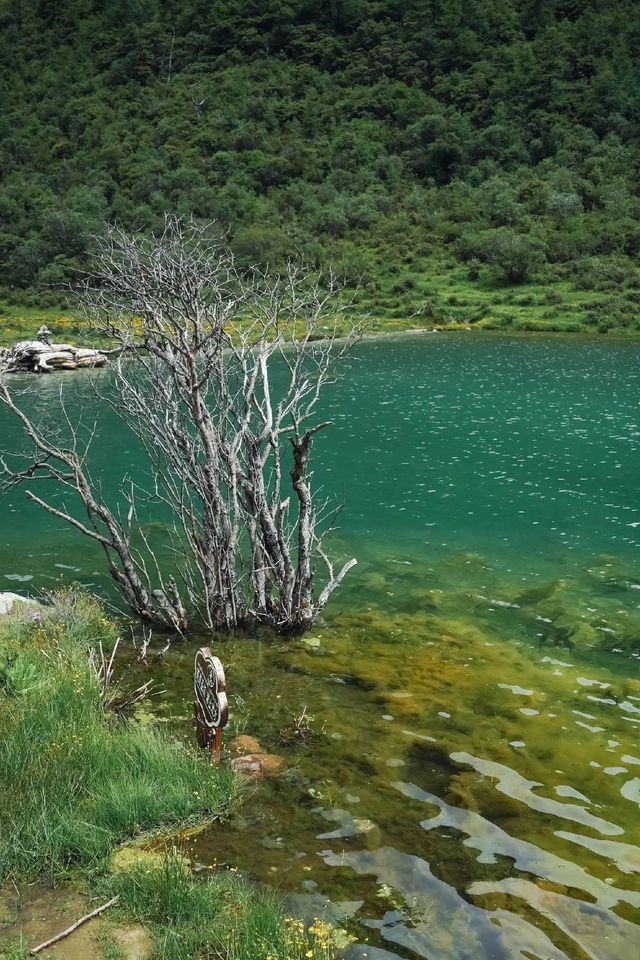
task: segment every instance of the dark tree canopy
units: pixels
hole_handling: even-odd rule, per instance
[[[4,78],[0,122],[0,287],[43,289],[64,281],[84,259],[86,238],[105,218],[129,229],[157,229],[166,211],[229,224],[231,241],[242,259],[279,265],[295,250],[313,261],[331,261],[358,275],[361,252],[374,251],[387,264],[400,236],[408,249],[458,249],[467,234],[508,229],[522,239],[521,249],[535,250],[534,266],[573,263],[592,257],[635,258],[640,250],[638,117],[640,113],[640,17],[634,0],[396,0],[134,0],[5,0],[0,6],[0,61]],[[484,239],[484,250],[499,249],[503,237]]]

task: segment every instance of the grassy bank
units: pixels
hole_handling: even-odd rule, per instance
[[[76,343],[82,339],[83,324],[79,319],[56,307],[51,308],[27,307],[17,304],[2,302],[0,306],[0,346],[9,346],[21,340],[34,339],[39,328],[44,324],[49,327],[56,341]]]
[[[123,921],[141,920],[152,934],[156,956],[170,960],[215,956],[225,960],[251,960],[270,956],[275,960],[328,959],[331,951],[326,935],[308,933],[285,919],[279,900],[268,891],[258,890],[230,871],[203,880],[196,879],[186,861],[173,855],[136,858],[117,870],[112,855],[116,846],[151,832],[225,817],[239,803],[240,787],[231,768],[210,766],[205,756],[150,724],[142,725],[105,709],[100,686],[87,654],[100,644],[110,650],[117,636],[116,628],[92,598],[72,590],[59,592],[48,606],[15,605],[11,615],[0,618],[0,883],[78,878],[90,894],[119,895],[118,914]],[[0,958],[27,956],[24,947],[4,944],[0,928]],[[96,944],[95,957],[114,955]]]
[[[372,252],[363,267],[363,281],[355,297],[360,309],[371,317],[371,329],[388,332],[416,327],[472,328],[505,331],[608,333],[638,336],[640,329],[640,274],[634,270],[619,281],[613,276],[576,277],[542,276],[517,285],[507,282],[492,269],[482,266],[473,280],[469,266],[443,252],[426,260],[411,255],[384,261]]]
[[[425,262],[408,256],[393,265],[379,263],[371,251],[360,286],[352,292],[357,309],[369,317],[367,328],[372,332],[390,333],[423,328],[496,330],[506,332],[571,332],[624,335],[636,337],[640,335],[640,275],[621,284],[610,282],[597,284],[604,289],[585,289],[584,284],[557,278],[546,282],[536,281],[515,285],[499,279],[494,272],[484,268],[473,281],[466,265],[446,258]],[[0,346],[8,346],[22,339],[32,338],[43,323],[47,324],[56,339],[76,343],[83,341],[83,324],[69,312],[56,308],[25,307],[0,301]]]
[[[34,613],[30,607],[0,622],[0,878],[60,874],[70,866],[95,867],[103,861],[114,844],[148,830],[185,821],[226,815],[237,801],[237,783],[230,771],[212,770],[202,758],[154,728],[120,720],[102,710],[99,686],[87,656],[90,646],[109,645],[115,638],[115,629],[91,598],[72,592],[59,593],[54,604]]]

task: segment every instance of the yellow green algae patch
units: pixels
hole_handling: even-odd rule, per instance
[[[365,941],[389,951],[395,943],[411,956],[445,958],[458,941],[476,958],[517,957],[523,944],[534,955],[582,960],[586,952],[612,960],[631,960],[640,909],[640,751],[637,738],[640,698],[635,660],[616,661],[595,649],[564,645],[549,631],[536,641],[521,613],[527,603],[534,626],[543,604],[557,603],[566,588],[561,581],[528,591],[507,585],[488,599],[504,598],[483,621],[472,591],[447,591],[434,576],[411,574],[411,586],[395,609],[384,611],[365,600],[358,612],[350,605],[298,642],[238,640],[217,649],[229,663],[229,683],[251,734],[286,758],[286,777],[262,785],[228,830],[214,828],[184,842],[185,851],[195,861],[215,869],[230,863],[291,893],[300,911],[344,922],[363,950]],[[305,743],[281,743],[282,731],[306,706],[315,735]],[[178,654],[165,665],[174,678],[186,671],[174,689],[184,691],[183,711],[189,710],[188,658]],[[374,570],[372,591],[390,585]]]

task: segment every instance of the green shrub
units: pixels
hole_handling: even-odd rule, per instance
[[[622,257],[605,257],[591,256],[578,261],[572,265],[571,273],[574,284],[579,290],[610,291],[617,290],[628,285],[637,283],[638,279],[637,271],[630,261]]]
[[[406,292],[415,288],[415,281],[412,277],[408,276],[394,283],[391,288],[391,292],[397,294]]]
[[[506,280],[514,284],[522,284],[535,274],[537,270],[545,261],[544,251],[540,244],[525,235],[506,229],[501,229],[493,232],[487,239],[484,254],[488,262],[497,267]]]
[[[465,234],[458,243],[456,248],[460,258],[470,263],[476,260],[493,265],[503,278],[514,285],[521,284],[535,276],[546,261],[544,246],[539,239],[506,227],[492,230],[485,230],[475,234]]]
[[[469,260],[467,277],[470,281],[475,282],[479,279],[480,275],[481,262],[478,258],[474,256]]]
[[[545,304],[552,305],[558,305],[563,303],[563,299],[562,295],[558,292],[554,290],[550,290],[545,293],[543,299]]]

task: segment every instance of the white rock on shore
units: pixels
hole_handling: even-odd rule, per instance
[[[0,616],[10,613],[15,602],[18,602],[34,606],[35,602],[33,599],[21,596],[11,592],[0,592]]]
[[[33,372],[37,373],[50,372],[55,369],[71,370],[79,368],[103,366],[106,362],[106,356],[103,351],[86,348],[82,348],[69,344],[61,344],[51,343],[39,340],[20,342],[8,350],[0,350],[0,365],[8,372]]]

